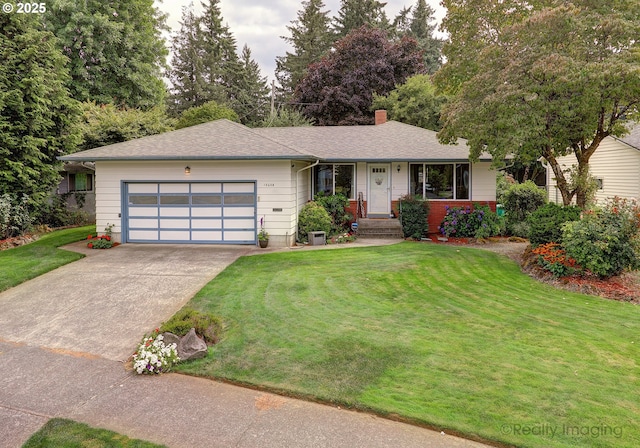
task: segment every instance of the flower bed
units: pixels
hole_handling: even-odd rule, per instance
[[[113,225],[107,225],[104,234],[100,235],[94,235],[92,234],[88,235],[87,240],[88,240],[87,247],[91,249],[107,249],[119,244],[112,241],[112,233]]]
[[[162,334],[159,334],[159,329],[157,329],[149,336],[145,336],[133,356],[133,368],[139,374],[158,374],[168,372],[172,366],[180,361],[177,352],[177,345],[174,343],[165,345]]]

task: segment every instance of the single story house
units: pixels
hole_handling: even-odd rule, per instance
[[[635,124],[626,136],[620,138],[610,136],[605,138],[591,158],[589,164],[592,176],[598,181],[598,188],[596,192],[596,202],[602,202],[607,198],[615,197],[640,199],[640,149],[640,124]],[[562,204],[562,197],[557,187],[553,171],[548,167],[547,172],[547,182],[550,202]],[[560,165],[565,168],[569,168],[577,163],[574,154],[559,158]]]
[[[260,128],[255,130],[224,119],[165,133],[67,155],[59,158],[68,162],[95,162],[95,179],[97,226],[99,231],[112,223],[114,239],[123,243],[135,242],[255,244],[261,224],[269,232],[271,245],[284,246],[295,243],[299,210],[319,192],[342,193],[349,198],[354,212],[359,208],[367,218],[389,218],[400,197],[411,192],[431,200],[430,230],[435,232],[445,213],[445,206],[464,206],[479,202],[495,207],[496,193],[496,172],[490,169],[491,162],[488,156],[473,164],[469,162],[467,144],[445,145],[439,143],[435,132],[386,119],[386,111],[377,111],[376,126]]]

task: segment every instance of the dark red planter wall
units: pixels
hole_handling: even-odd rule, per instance
[[[446,207],[473,207],[474,202],[481,205],[489,205],[492,211],[496,212],[496,201],[445,201],[440,200],[436,201],[430,201],[430,210],[428,218],[429,226],[429,233],[438,233],[438,227],[446,214]],[[354,222],[356,218],[357,201],[351,201],[346,210],[354,216]],[[392,201],[392,209],[397,217],[398,201]],[[366,212],[366,200],[363,204]]]

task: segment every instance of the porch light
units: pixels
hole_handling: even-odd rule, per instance
[[[186,166],[184,170],[185,174],[188,175],[191,173],[191,168],[188,166]]]
[[[398,174],[401,170],[401,166],[402,165],[398,164],[396,169],[397,169]]]

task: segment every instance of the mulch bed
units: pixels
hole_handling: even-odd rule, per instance
[[[27,234],[19,236],[10,238],[2,240],[0,240],[0,250],[5,250],[17,247],[36,241],[40,237],[36,234]]]
[[[556,287],[570,291],[599,296],[604,298],[640,304],[640,274],[637,272],[626,273],[606,279],[602,279],[597,276],[588,274],[580,276],[576,275],[557,278],[547,271],[541,268],[537,262],[538,256],[532,253],[529,246],[522,256],[521,266],[524,272],[540,281],[550,284]]]

